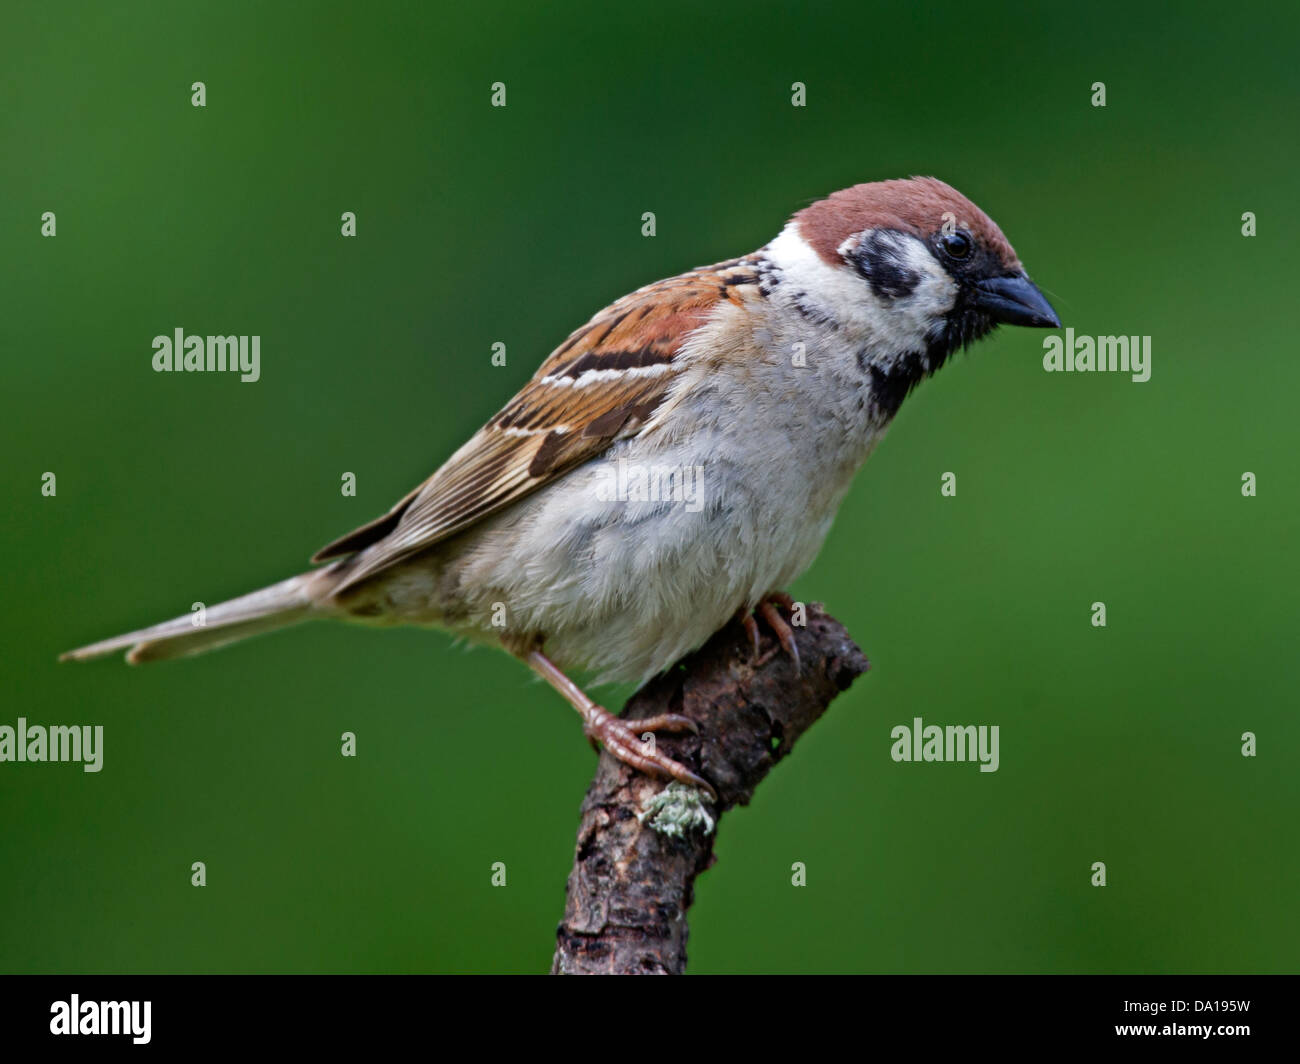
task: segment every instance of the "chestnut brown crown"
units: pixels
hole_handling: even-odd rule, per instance
[[[794,217],[801,235],[824,261],[832,265],[841,264],[840,248],[852,235],[871,229],[887,229],[910,233],[927,242],[947,224],[965,230],[1009,272],[1022,269],[1017,255],[995,222],[977,206],[950,185],[933,177],[914,177],[859,184],[836,192],[798,212]]]

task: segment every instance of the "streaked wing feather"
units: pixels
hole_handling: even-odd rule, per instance
[[[546,359],[519,393],[426,481],[384,515],[320,550],[313,561],[361,551],[337,589],[352,586],[464,529],[525,496],[574,467],[604,452],[616,439],[638,432],[661,402],[680,368],[674,361],[686,339],[722,301],[739,301],[738,286],[758,283],[750,260],[741,259],[694,271],[647,286],[611,304],[574,333]]]

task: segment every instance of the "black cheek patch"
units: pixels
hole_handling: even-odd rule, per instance
[[[890,300],[911,296],[922,279],[918,272],[904,265],[902,241],[908,238],[888,231],[877,231],[869,234],[849,255],[849,260],[857,270],[868,282],[874,294],[879,298]]]

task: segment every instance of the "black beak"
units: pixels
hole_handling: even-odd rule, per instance
[[[1059,328],[1061,323],[1055,311],[1035,285],[1023,273],[1011,276],[997,277],[977,282],[974,287],[974,301],[976,306],[988,314],[995,322],[1022,326]]]

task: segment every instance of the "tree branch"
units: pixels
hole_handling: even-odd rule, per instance
[[[841,692],[870,665],[840,624],[811,603],[806,626],[793,629],[803,667],[798,671],[767,633],[757,661],[743,628],[737,621],[718,633],[704,647],[640,689],[624,707],[623,718],[638,719],[668,712],[686,715],[698,724],[700,736],[657,734],[661,749],[710,781],[720,795],[718,805],[702,804],[716,821],[732,806],[747,804],[758,784]],[[681,974],[686,966],[687,911],[693,901],[693,880],[713,863],[714,833],[696,825],[677,837],[655,829],[646,813],[663,801],[664,782],[646,777],[602,752],[595,777],[582,803],[574,865],[568,879],[565,915],[558,929],[552,974]]]

